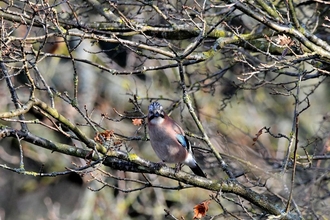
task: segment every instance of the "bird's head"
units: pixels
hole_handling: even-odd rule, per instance
[[[148,121],[153,124],[159,124],[163,122],[165,117],[165,114],[163,108],[161,104],[157,102],[153,102],[149,105],[148,112]]]

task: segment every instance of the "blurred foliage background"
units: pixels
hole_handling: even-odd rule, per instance
[[[147,108],[151,101],[158,100],[169,114],[184,128],[193,144],[197,159],[211,180],[228,179],[206,142],[187,108],[183,91],[189,95],[195,111],[214,147],[219,151],[238,181],[245,186],[269,198],[269,203],[284,207],[291,200],[291,210],[298,218],[313,219],[325,219],[329,214],[329,125],[330,93],[329,88],[330,36],[329,3],[322,1],[135,1],[68,1],[0,1],[2,71],[0,75],[0,139],[0,191],[0,219],[175,219],[193,219],[194,206],[208,199],[212,199],[205,219],[267,219],[268,214],[238,195],[211,191],[193,186],[177,190],[182,183],[159,175],[118,171],[100,164],[78,172],[64,172],[86,166],[91,162],[86,158],[80,158],[45,149],[20,137],[7,136],[6,129],[24,130],[22,124],[28,126],[28,132],[53,142],[88,149],[83,141],[77,139],[66,126],[36,106],[23,113],[24,118],[4,117],[4,113],[11,114],[13,109],[24,106],[33,96],[48,104],[82,130],[87,137],[93,140],[97,132],[113,131],[117,150],[136,154],[143,159],[159,162],[151,147],[147,137],[146,122]],[[53,173],[55,177],[41,177],[32,174]],[[137,126],[131,122],[136,118],[143,119],[143,123]],[[14,104],[12,87],[17,95],[19,106]],[[137,181],[149,181],[151,186],[145,186]],[[181,63],[184,68],[184,81],[179,67]],[[8,79],[14,84],[11,88],[8,84]],[[183,171],[191,172],[184,166]],[[288,197],[292,189],[292,198]]]

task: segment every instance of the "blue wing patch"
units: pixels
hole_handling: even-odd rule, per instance
[[[187,149],[188,149],[189,142],[188,141],[186,137],[182,135],[178,134],[177,133],[176,137],[178,141],[181,145]]]

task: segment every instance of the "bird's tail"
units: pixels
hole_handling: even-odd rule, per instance
[[[207,178],[206,174],[204,172],[197,163],[195,163],[195,167],[190,166],[190,168],[193,172],[195,174],[199,176]]]

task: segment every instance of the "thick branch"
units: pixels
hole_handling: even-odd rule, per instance
[[[96,143],[91,139],[86,136],[77,126],[70,122],[67,118],[62,115],[55,109],[49,106],[45,103],[38,99],[32,99],[28,101],[26,105],[25,105],[21,108],[16,109],[9,112],[0,113],[0,118],[6,118],[15,117],[23,114],[27,112],[34,106],[36,106],[40,108],[47,113],[71,130],[74,134],[90,148],[92,149],[96,146],[97,151],[101,153],[105,153],[106,149],[102,146]]]
[[[324,41],[311,34],[305,29],[300,27],[299,30],[288,26],[287,25],[283,25],[266,18],[266,17],[252,10],[241,2],[235,0],[231,0],[232,3],[235,3],[235,7],[251,17],[257,20],[266,25],[272,29],[277,31],[280,32],[292,35],[296,38],[309,49],[316,52],[317,53],[322,57],[326,57],[326,58],[330,59],[330,45],[329,45]]]
[[[107,155],[103,162],[103,164],[114,169],[131,172],[146,173],[152,173],[191,185],[213,191],[219,191],[227,193],[233,193],[242,197],[269,213],[277,216],[283,214],[282,209],[272,204],[267,197],[257,193],[235,181],[225,181],[211,180],[186,173],[182,171],[177,171],[166,166],[159,166],[159,164],[150,162],[143,159],[134,154],[129,154],[119,151],[111,150],[105,155]],[[46,139],[34,135],[28,132],[21,131],[17,131],[13,129],[5,128],[0,129],[0,137],[16,137],[16,135],[28,142],[50,150],[69,155],[82,158],[87,158],[90,154],[90,150],[86,150],[65,144],[55,143]],[[95,161],[100,160],[95,153],[90,158]],[[285,216],[281,219],[293,219],[295,218],[289,214]]]

